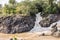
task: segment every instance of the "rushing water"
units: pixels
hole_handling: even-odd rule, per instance
[[[41,13],[41,12],[37,14],[36,15],[36,19],[34,28],[29,32],[41,32],[46,31],[50,31],[50,28],[48,27],[45,28],[41,27],[42,26],[38,23],[42,20],[41,14],[40,16]]]

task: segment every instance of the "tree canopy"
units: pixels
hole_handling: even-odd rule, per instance
[[[10,14],[8,15],[13,14],[17,14],[30,15],[34,15],[39,12],[45,12],[44,13],[44,14],[48,14],[52,13],[53,14],[59,12],[60,8],[60,2],[57,3],[59,4],[53,3],[55,0],[31,0],[33,1],[29,0],[25,0],[20,2],[19,3],[14,0],[9,0],[9,4],[5,4],[5,6],[3,8],[0,4],[0,13],[4,14],[5,15]],[[2,10],[2,11],[1,12],[1,10]],[[43,14],[43,13],[42,13],[42,14]]]

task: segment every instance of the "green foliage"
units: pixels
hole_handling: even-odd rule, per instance
[[[9,15],[7,14],[11,15],[9,14],[15,14],[16,12],[16,4],[15,6],[12,2],[9,2],[13,4],[11,4],[7,5],[5,3],[5,6],[3,8],[3,14],[5,15]],[[9,0],[11,1],[13,0]]]
[[[9,0],[9,4],[8,5],[4,4],[6,5],[2,8],[2,10],[1,12],[1,8],[0,10],[0,14],[2,11],[3,11],[4,16],[5,15],[6,15],[10,14],[8,15],[13,14],[17,14],[30,15],[34,15],[39,12],[44,12],[41,14],[45,13],[43,14],[51,14],[52,13],[53,14],[57,12],[59,8],[60,11],[60,3],[56,4],[52,2],[55,0],[32,0],[34,1],[27,0],[23,1],[19,3],[18,3],[14,0]]]
[[[2,5],[0,3],[0,14],[2,14]]]
[[[60,14],[60,0],[57,5],[58,5],[58,11]]]
[[[15,4],[16,1],[14,0],[9,0],[10,5],[11,4]]]
[[[38,8],[38,12],[42,12],[43,9],[41,5],[42,5],[42,1],[40,0],[37,0],[33,1],[33,2],[36,7],[37,10]]]
[[[17,38],[14,38],[14,40],[17,40]]]
[[[44,8],[43,12],[46,13],[52,14],[56,13],[57,9],[57,7],[53,6],[52,8],[51,5],[46,5],[45,9],[44,7],[43,10]]]
[[[17,9],[17,13],[24,14],[28,15],[37,13],[38,11],[36,8],[36,7],[32,2],[28,1],[24,1],[22,2],[18,5],[16,9]]]
[[[43,4],[40,6],[42,6],[44,14],[53,14],[57,12],[57,5],[54,3],[52,2],[55,0],[49,0],[45,2],[44,0]]]

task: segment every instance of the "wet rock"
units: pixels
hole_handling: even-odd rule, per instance
[[[48,17],[42,18],[44,19],[39,22],[39,23],[41,26],[42,27],[48,27],[53,23],[57,21],[58,21],[57,16],[56,14],[51,14],[47,16]]]
[[[60,21],[58,21],[50,25],[50,29],[51,28],[53,29],[51,31],[55,32],[59,30],[60,30]]]
[[[60,27],[60,19],[58,22],[57,20],[57,25],[56,25],[59,29]]]
[[[59,24],[57,23],[56,23],[50,27],[53,28],[51,30],[52,34],[51,35],[55,37],[60,37],[60,31],[57,26]]]
[[[35,24],[35,17],[33,16],[33,17],[32,16],[19,16],[20,15],[8,16],[3,18],[3,19],[2,18],[0,19],[1,20],[1,23],[0,23],[0,32],[2,32],[2,33],[12,33],[13,34],[13,33],[22,33],[22,32],[27,32],[30,31],[34,27],[34,24]],[[1,19],[2,19],[2,20]]]

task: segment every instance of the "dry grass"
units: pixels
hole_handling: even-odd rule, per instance
[[[39,34],[35,33],[27,33],[15,34],[4,34],[0,33],[0,40],[9,40],[11,38],[15,37],[19,40],[21,39],[28,40],[60,40],[60,38],[58,38],[51,36],[40,36]]]

